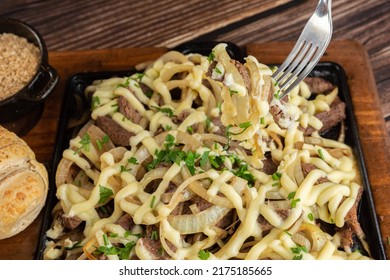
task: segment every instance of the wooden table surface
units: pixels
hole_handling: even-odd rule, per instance
[[[160,1],[89,0],[81,1],[61,0],[42,1],[32,0],[2,0],[0,4],[0,15],[23,20],[37,29],[43,37],[49,51],[49,62],[55,67],[59,67],[60,82],[52,96],[46,102],[44,112],[38,123],[24,138],[35,152],[39,160],[49,166],[52,158],[59,116],[59,110],[65,82],[70,75],[78,71],[118,70],[155,57],[173,47],[189,41],[229,41],[247,49],[248,53],[256,55],[264,63],[280,63],[288,53],[317,4],[316,0],[299,1],[285,0],[258,0],[176,1],[172,0]],[[367,103],[364,95],[353,97],[354,106],[361,110],[357,117],[359,133],[363,139],[362,144],[366,159],[371,152],[379,152],[378,156],[367,160],[370,183],[374,186],[373,193],[381,226],[383,240],[388,258],[390,254],[388,239],[390,235],[390,203],[385,202],[390,190],[389,144],[390,126],[390,3],[388,0],[358,1],[338,0],[333,3],[334,34],[332,43],[324,59],[329,58],[345,64],[350,73],[354,73],[354,68],[368,64],[362,76],[368,86],[362,91],[367,93]],[[41,215],[34,224],[25,231],[15,237],[0,241],[0,259],[30,259],[34,257],[37,239],[40,229]],[[85,54],[93,55],[99,59],[82,58]],[[349,83],[355,87],[358,82],[351,77]],[[350,46],[355,46],[355,52],[347,51]],[[120,59],[119,55],[126,55],[125,59]],[[360,57],[353,57],[358,53]]]

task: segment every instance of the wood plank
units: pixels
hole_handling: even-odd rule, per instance
[[[4,3],[6,10],[0,8],[0,12],[8,16],[24,20],[32,25],[42,34],[50,50],[101,49],[114,47],[118,48],[131,46],[135,47],[156,46],[172,47],[219,28],[294,1],[290,0],[235,1],[231,0],[205,1],[194,0],[178,1],[173,0],[155,1],[118,1],[114,0],[96,1],[91,0],[79,1],[76,6],[74,1],[57,1],[55,5],[51,5],[45,1],[36,1],[32,3],[28,0],[16,0],[20,3],[27,1],[26,5],[19,4],[18,9],[12,10],[8,1]]]
[[[357,42],[353,41],[333,41],[329,46],[322,60],[335,62],[341,65],[345,71],[348,78],[347,82],[350,89],[356,120],[369,180],[371,187],[377,214],[379,218],[382,236],[388,258],[390,255],[390,248],[387,239],[390,235],[390,206],[388,198],[390,191],[390,141],[386,134],[383,116],[380,110],[380,101],[378,96],[374,78],[371,69],[367,52],[363,46]],[[247,46],[247,53],[255,56],[262,62],[268,64],[281,63],[294,45],[293,41],[280,43],[255,44]]]

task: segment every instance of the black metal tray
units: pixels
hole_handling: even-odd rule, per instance
[[[358,211],[358,218],[364,232],[365,232],[371,255],[374,259],[381,260],[385,260],[386,256],[380,232],[379,224],[368,178],[364,162],[364,158],[361,147],[350,94],[345,74],[341,66],[332,62],[323,62],[318,64],[309,76],[323,77],[339,87],[339,96],[346,104],[345,139],[345,143],[352,147],[358,162],[361,174],[364,190]],[[36,252],[36,259],[43,259],[43,254],[46,242],[46,232],[50,227],[52,223],[52,209],[58,201],[56,197],[55,175],[57,166],[62,156],[62,152],[68,147],[70,139],[74,137],[74,133],[78,131],[77,127],[73,128],[68,128],[69,121],[79,117],[80,111],[89,109],[89,105],[84,96],[84,91],[86,87],[96,80],[109,78],[117,76],[118,77],[128,76],[136,72],[135,68],[128,71],[98,72],[77,73],[68,79],[61,112],[56,139],[56,145],[52,160],[49,179],[50,187],[47,200],[44,211],[44,217]],[[186,54],[193,53],[199,53],[203,55],[208,55],[217,42],[208,42],[206,43],[197,43],[181,45],[174,49]],[[246,55],[245,51],[233,44],[227,42],[227,50],[230,56],[234,59],[243,62]],[[337,131],[332,130],[323,135],[327,138],[335,139],[337,136]]]

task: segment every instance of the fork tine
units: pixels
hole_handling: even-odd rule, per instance
[[[283,73],[286,68],[290,65],[294,58],[299,52],[302,48],[304,44],[304,42],[300,40],[298,40],[294,47],[284,62],[278,68],[272,76],[278,81],[281,78],[278,78],[279,74]]]
[[[291,62],[282,74],[278,78],[277,80],[279,84],[284,82],[286,78],[290,77],[292,72],[297,66],[302,58],[306,53],[308,49],[311,46],[305,41],[303,41],[303,45],[299,52],[295,55],[296,54],[291,55],[292,62],[291,60]]]
[[[313,45],[313,43],[307,43],[310,47],[302,58],[302,60],[299,60],[296,66],[295,66],[295,70],[292,66],[291,68],[293,71],[286,79],[281,81],[279,84],[279,88],[282,90],[288,86],[294,78],[296,78],[302,70],[306,67],[309,62],[313,57],[317,51],[318,50],[318,46]]]
[[[315,11],[306,24],[298,40],[293,49],[279,68],[273,73],[272,78],[274,78],[282,94],[281,98],[286,95],[306,77],[318,62],[322,56],[330,41],[333,28],[331,10],[331,0],[319,0]]]
[[[316,53],[316,55],[306,66],[301,69],[302,70],[299,75],[300,76],[297,76],[296,80],[291,83],[287,89],[283,90],[281,96],[280,94],[280,99],[282,98],[296,87],[311,71],[312,69],[317,63],[320,59],[322,55],[321,51],[320,53]]]

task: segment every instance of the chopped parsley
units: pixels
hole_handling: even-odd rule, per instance
[[[233,94],[238,94],[238,91],[237,90],[233,90],[229,88],[230,97],[231,96],[235,95]]]
[[[105,187],[101,185],[99,185],[99,192],[100,196],[99,203],[103,203],[104,204],[109,197],[113,195],[113,191],[109,188]]]
[[[239,135],[245,132],[248,128],[252,126],[252,122],[250,120],[249,122],[245,122],[238,125],[239,128],[243,128],[241,129],[243,130],[237,133],[234,133],[229,130],[233,127],[233,125],[228,125],[226,129],[226,134],[228,137],[232,135]]]
[[[209,63],[213,62],[215,59],[215,53],[213,49],[209,55],[207,59],[208,59]]]
[[[97,138],[96,143],[98,147],[98,150],[102,151],[103,149],[103,145],[109,142],[109,140],[110,140],[108,135],[106,134],[101,138],[103,139],[98,139]]]
[[[128,159],[128,163],[137,165],[138,164],[139,164],[137,160],[137,158],[133,157],[132,157]]]
[[[271,175],[271,178],[276,181],[280,180],[280,179],[282,175],[281,173],[277,172],[275,172],[275,173]]]
[[[91,102],[91,110],[93,110],[97,108],[100,104],[100,100],[98,96],[93,96]]]
[[[125,247],[116,247],[109,244],[108,244],[104,246],[99,246],[95,252],[93,253],[97,255],[102,254],[103,254],[107,256],[112,255],[116,255],[122,260],[126,260],[130,258],[130,254],[133,248],[135,247],[136,243],[135,241],[130,241],[123,246]]]
[[[279,100],[280,98],[281,100],[281,91],[279,88],[276,93],[274,95],[275,98]]]
[[[156,109],[156,110],[165,114],[169,117],[172,117],[174,114],[172,109],[168,108],[164,107],[166,108],[156,107],[158,106],[152,106],[152,108]]]
[[[201,260],[208,260],[210,256],[210,252],[206,250],[200,250],[198,253],[198,258]]]
[[[152,199],[150,203],[150,208],[154,208],[155,202],[156,200],[156,196],[154,195],[153,194]]]
[[[311,213],[308,214],[308,218],[310,221],[314,221],[314,215]]]
[[[126,88],[130,85],[130,81],[131,77],[127,77],[124,82],[125,83],[119,84],[118,83],[117,87],[121,87]]]
[[[89,134],[87,133],[86,132],[79,142],[81,145],[82,146],[73,153],[76,154],[83,149],[87,152],[91,151],[90,150],[91,139]]]
[[[301,253],[308,253],[308,251],[306,247],[302,245],[297,244],[297,246],[295,247],[291,247],[290,249],[291,251],[294,255],[293,260],[301,260],[303,258],[303,254]]]
[[[217,74],[222,74],[222,71],[217,67],[214,69]]]
[[[291,201],[291,208],[296,208],[298,202],[300,202],[300,198],[294,199],[296,192],[292,192],[288,194],[288,199],[292,200]]]
[[[322,149],[318,149],[318,154],[320,158],[320,159],[324,160],[325,159],[324,156]]]
[[[159,239],[159,235],[157,230],[153,230],[151,234],[151,235],[150,239],[153,240],[158,240]]]
[[[74,249],[83,247],[83,245],[81,245],[81,241],[78,241],[76,242],[71,246],[64,247],[65,250],[72,250]]]

